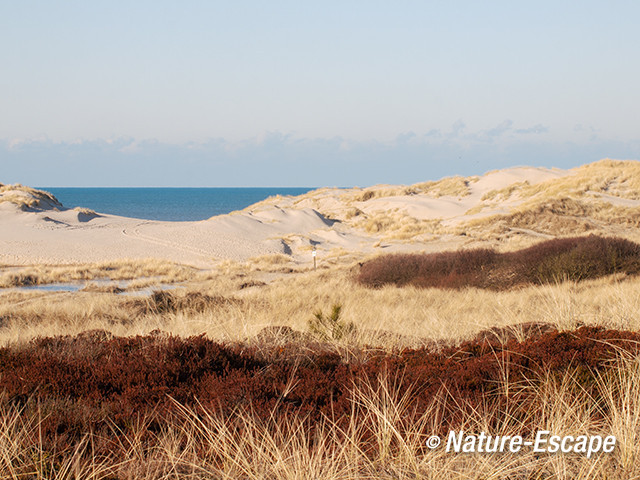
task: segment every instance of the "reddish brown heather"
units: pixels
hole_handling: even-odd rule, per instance
[[[456,406],[442,412],[442,429],[451,428],[473,409],[493,403],[502,412],[508,405],[513,419],[521,419],[526,429],[535,408],[528,394],[517,388],[507,393],[499,391],[506,372],[514,384],[524,381],[537,382],[545,374],[560,378],[571,370],[586,393],[598,397],[594,376],[620,351],[637,353],[640,334],[583,327],[573,332],[547,332],[518,343],[514,338],[503,345],[485,338],[435,352],[426,349],[406,350],[392,354],[379,354],[364,360],[345,363],[338,354],[322,352],[273,359],[267,359],[256,350],[243,345],[221,345],[202,336],[187,338],[155,336],[115,338],[97,334],[37,339],[24,346],[0,348],[0,387],[4,393],[4,402],[26,408],[26,412],[37,409],[44,418],[42,435],[47,446],[60,449],[74,444],[88,431],[99,432],[106,450],[115,435],[113,425],[125,432],[141,418],[153,419],[147,426],[150,432],[162,428],[163,421],[176,413],[177,403],[203,407],[229,416],[238,409],[249,411],[258,419],[282,418],[301,414],[307,418],[310,432],[325,416],[345,425],[352,411],[353,386],[376,384],[376,378],[384,375],[397,381],[402,392],[411,391],[411,418],[427,410],[437,396],[447,391]]]
[[[384,255],[363,264],[357,277],[358,281],[364,285],[376,288],[388,284],[399,286],[411,285],[421,287],[450,288],[474,287],[501,290],[520,285],[550,283],[568,279],[577,281],[605,276],[616,273],[637,274],[640,270],[640,245],[624,239],[592,236],[548,240],[523,250],[501,254],[489,249],[477,249],[427,254],[396,254]]]

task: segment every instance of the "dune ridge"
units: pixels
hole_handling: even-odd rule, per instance
[[[0,185],[0,262],[6,264],[58,263],[63,264],[114,260],[124,258],[160,258],[205,269],[225,260],[243,261],[267,255],[286,255],[296,264],[310,264],[311,250],[316,249],[321,257],[355,258],[390,251],[433,251],[471,246],[506,248],[520,247],[541,238],[586,233],[613,234],[631,239],[637,238],[637,228],[640,224],[640,162],[606,159],[568,170],[533,167],[517,167],[489,172],[481,176],[463,177],[457,176],[411,185],[380,185],[364,188],[321,188],[296,197],[274,196],[240,211],[197,222],[158,222],[97,213],[84,208],[66,209],[52,194],[20,185]]]

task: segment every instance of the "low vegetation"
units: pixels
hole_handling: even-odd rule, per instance
[[[527,198],[536,201],[544,199],[548,201],[561,198],[579,198],[591,193],[611,195],[615,197],[633,199],[640,199],[640,161],[629,161],[605,159],[599,161],[586,164],[571,170],[572,174],[532,185],[525,183],[516,184],[513,190],[523,198]]]
[[[505,214],[492,215],[464,222],[452,229],[454,233],[465,232],[478,238],[488,239],[492,238],[510,236],[515,232],[521,235],[523,229],[534,233],[550,235],[574,235],[578,233],[598,233],[605,234],[614,226],[635,235],[640,224],[640,208],[633,206],[617,205],[607,202],[589,198],[578,199],[565,197],[556,199],[535,201],[515,208],[509,213]],[[482,210],[483,205],[479,205],[467,213],[477,213]]]
[[[331,340],[335,340],[339,341],[350,335],[354,334],[356,330],[354,322],[346,322],[339,318],[343,307],[339,304],[333,304],[330,314],[325,314],[320,310],[316,311],[313,317],[309,322],[309,331],[315,336],[324,341]]]
[[[106,293],[45,294],[10,291],[0,294],[0,391],[0,478],[112,479],[213,478],[263,479],[294,478],[359,479],[462,478],[578,478],[627,479],[639,476],[640,400],[640,362],[637,355],[640,302],[638,278],[621,276],[495,292],[476,289],[448,290],[384,287],[374,290],[351,282],[347,271],[335,270],[289,275],[259,286],[242,287],[260,278],[261,272],[236,267],[228,274],[213,275],[192,290],[157,292],[146,298],[126,298]],[[530,437],[536,429],[548,429],[559,435],[616,435],[616,451],[590,458],[577,454],[540,455],[528,450],[515,455],[462,455],[424,448],[428,436],[447,433],[451,428]],[[315,332],[310,324],[321,318],[321,326]],[[626,330],[578,326],[582,323]],[[356,329],[342,335],[350,322]],[[102,330],[67,335],[92,328]],[[258,334],[269,328],[270,336]]]
[[[219,307],[240,304],[241,300],[228,298],[221,296],[212,296],[196,292],[191,292],[181,295],[168,291],[154,291],[148,298],[134,299],[129,301],[124,305],[137,317],[152,314],[160,315],[181,313],[184,314],[195,314],[214,310]]]
[[[48,206],[58,209],[63,209],[62,204],[51,193],[18,184],[8,185],[4,185],[0,184],[0,202],[10,202],[22,208],[32,208],[42,206],[45,201]]]
[[[579,233],[610,233],[612,225],[633,235],[640,224],[640,209],[637,204],[640,197],[640,161],[619,161],[607,159],[572,169],[571,174],[539,183],[519,182],[498,190],[487,192],[480,203],[468,211],[469,215],[496,208],[507,200],[517,199],[522,202],[505,213],[490,215],[462,222],[455,230],[462,231],[480,238],[493,238],[510,236],[514,230],[525,229],[551,235],[569,235]]]
[[[309,324],[318,310],[330,316],[332,305],[341,304],[340,321],[356,325],[356,331],[344,339],[350,344],[375,346],[384,350],[400,347],[419,347],[429,341],[459,342],[473,338],[481,329],[530,322],[544,322],[560,329],[572,329],[581,324],[628,330],[640,330],[640,277],[619,274],[592,280],[545,284],[501,291],[474,288],[452,289],[425,289],[409,285],[399,289],[392,284],[373,289],[352,280],[358,266],[275,275],[239,264],[205,274],[188,269],[190,281],[164,293],[174,297],[170,302],[180,307],[166,311],[153,298],[118,295],[113,288],[76,292],[23,291],[19,289],[0,289],[0,345],[25,342],[37,336],[76,334],[89,329],[104,329],[117,336],[142,335],[158,329],[180,336],[191,336],[205,333],[210,338],[222,342],[251,340],[264,328],[282,326],[309,333]],[[191,309],[187,300],[194,293],[198,301],[204,297],[225,299],[221,302],[206,302],[206,308]],[[160,289],[158,278],[142,278],[144,288]],[[137,286],[137,279],[127,284],[127,292]]]
[[[447,196],[465,197],[471,193],[469,187],[470,184],[478,181],[479,177],[471,177],[465,178],[458,176],[447,177],[437,181],[432,181],[420,183],[408,186],[386,186],[380,185],[366,189],[361,192],[355,191],[343,194],[342,198],[350,202],[365,202],[372,199],[421,194],[425,194],[435,198]]]
[[[4,427],[0,442],[0,475],[6,478],[313,478],[341,479],[374,478],[489,478],[499,472],[502,478],[632,478],[639,473],[637,461],[640,424],[640,363],[637,356],[640,334],[582,327],[574,332],[549,331],[520,342],[514,339],[504,344],[483,339],[438,351],[423,348],[386,354],[375,350],[346,363],[336,353],[294,345],[296,351],[305,353],[265,357],[259,350],[243,345],[221,345],[202,336],[187,338],[157,335],[120,338],[98,331],[72,336],[36,339],[28,344],[0,349],[0,420]],[[538,429],[548,429],[559,435],[615,435],[618,440],[615,452],[588,459],[583,455],[536,455],[529,451],[518,455],[461,455],[426,449],[425,442],[430,435],[446,436],[449,430],[490,431],[494,434],[532,436]]]
[[[137,280],[148,277],[153,277],[157,283],[171,283],[193,278],[197,269],[167,261],[152,259],[144,259],[142,260],[126,260],[105,262],[82,265],[37,265],[22,267],[6,268],[0,275],[0,288],[39,285],[100,279],[115,280]]]
[[[357,277],[358,281],[366,286],[377,287],[388,284],[399,286],[410,285],[420,287],[453,288],[474,287],[501,290],[529,284],[557,283],[565,280],[578,281],[597,278],[618,273],[633,275],[640,272],[640,245],[624,239],[593,236],[556,239],[541,242],[531,247],[513,252],[499,253],[491,249],[476,249],[426,254],[401,254],[380,256],[363,264]]]

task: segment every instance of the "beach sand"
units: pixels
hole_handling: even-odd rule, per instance
[[[380,185],[364,189],[319,189],[297,197],[273,197],[240,211],[197,222],[160,222],[121,217],[78,209],[67,209],[51,198],[29,188],[8,185],[0,188],[0,263],[7,265],[84,263],[122,259],[158,258],[206,269],[225,259],[240,261],[267,254],[285,254],[298,263],[312,262],[311,251],[317,249],[319,257],[338,252],[368,255],[384,251],[437,250],[502,241],[496,236],[471,235],[465,226],[482,225],[483,219],[495,219],[526,208],[535,209],[545,202],[570,199],[617,209],[637,210],[640,206],[640,197],[634,185],[629,186],[625,176],[635,175],[639,162],[618,162],[606,160],[570,170],[518,167],[491,172],[479,177],[457,177],[407,187]],[[535,238],[554,234],[543,229],[511,227],[512,236]],[[602,177],[607,185],[587,181]]]

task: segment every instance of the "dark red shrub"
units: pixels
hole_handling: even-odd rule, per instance
[[[77,445],[89,430],[98,435],[95,454],[106,454],[121,441],[120,435],[134,434],[137,425],[143,424],[142,438],[151,441],[166,421],[176,415],[178,404],[220,412],[232,419],[238,409],[250,412],[258,422],[279,421],[285,427],[293,416],[303,417],[310,437],[323,419],[330,418],[346,430],[352,413],[353,387],[360,385],[375,385],[381,376],[396,380],[400,393],[412,391],[406,421],[407,426],[426,409],[440,392],[447,391],[453,400],[444,407],[441,425],[443,432],[456,426],[465,415],[487,404],[495,405],[498,412],[509,410],[509,418],[531,423],[536,407],[529,392],[514,387],[507,394],[500,389],[506,369],[513,385],[538,381],[543,374],[561,379],[568,371],[573,371],[581,389],[597,401],[596,375],[621,351],[638,354],[640,334],[584,327],[572,332],[539,329],[527,341],[519,342],[513,336],[503,345],[488,335],[481,335],[475,340],[437,352],[424,348],[385,354],[361,356],[364,360],[347,363],[337,354],[296,343],[283,351],[305,350],[304,362],[299,355],[272,356],[268,358],[246,345],[221,345],[202,336],[187,338],[153,336],[125,338],[91,335],[37,339],[24,346],[0,348],[0,388],[4,394],[2,401],[24,408],[24,415],[36,414],[43,418],[41,431],[43,446],[52,452],[62,452]]]
[[[399,254],[382,256],[365,263],[361,267],[358,279],[363,284],[374,287],[379,287],[385,284],[393,284],[401,286],[410,284],[425,287],[433,287],[456,288],[470,283],[474,284],[482,271],[492,268],[495,264],[497,255],[492,249],[474,249],[455,252],[443,252],[431,254]]]
[[[489,249],[465,250],[427,254],[405,254],[385,255],[364,263],[357,276],[357,281],[367,286],[376,288],[388,284],[399,286],[412,285],[421,287],[454,288],[470,287],[504,289],[519,285],[538,283],[550,283],[567,279],[578,281],[618,273],[636,274],[640,272],[640,245],[620,238],[606,238],[591,236],[549,240],[519,251],[501,254]]]

